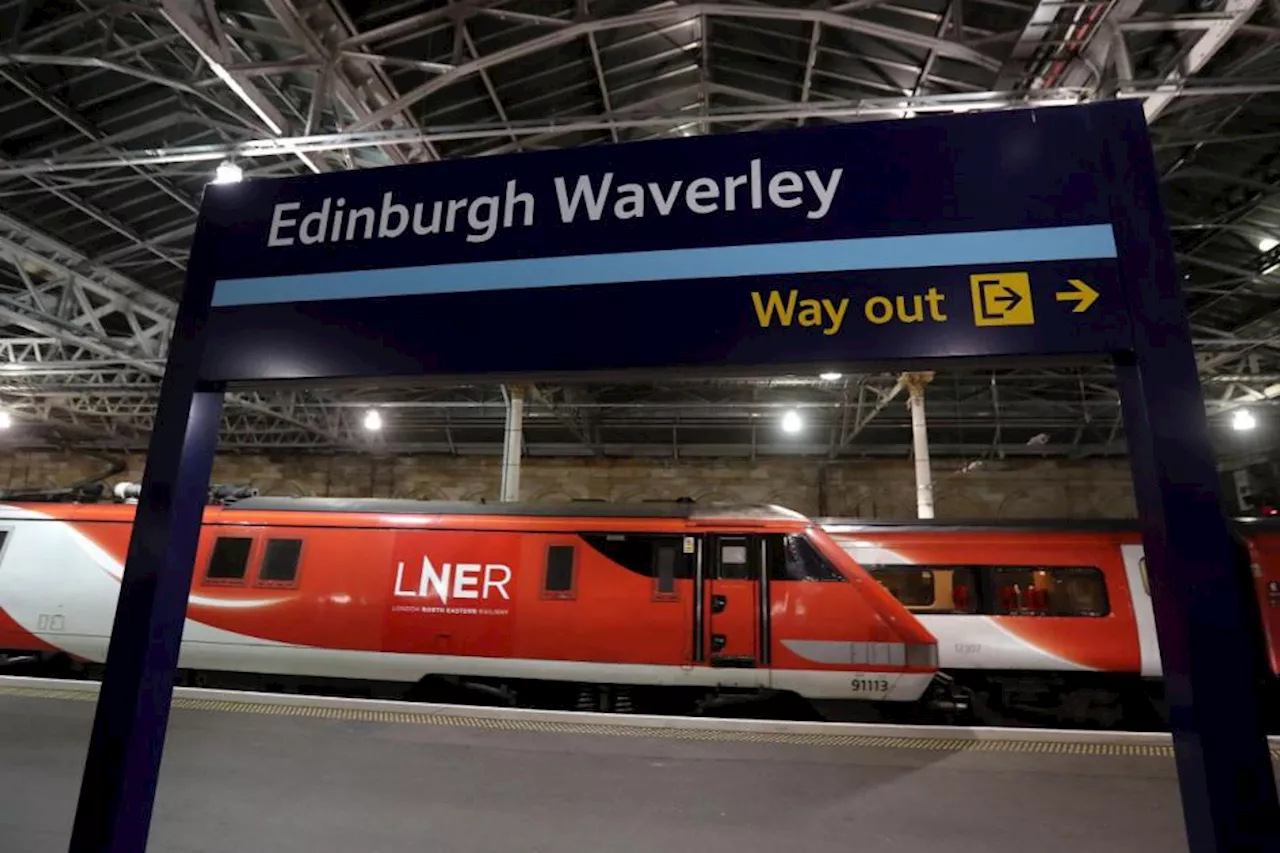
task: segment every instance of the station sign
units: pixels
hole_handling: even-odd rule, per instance
[[[936,357],[1098,353],[1127,348],[1132,337],[1118,269],[1110,193],[1090,108],[1029,111],[894,123],[865,124],[660,141],[416,165],[209,187],[202,213],[206,240],[219,250],[200,255],[200,269],[212,279],[212,309],[202,378],[209,380],[309,379],[376,375],[566,373],[655,368],[832,364]]]
[[[1235,544],[1222,512],[1204,402],[1142,104],[1122,99],[1081,106],[647,142],[214,186],[206,190],[165,373],[70,845],[74,852],[145,849],[226,385],[230,381],[524,373],[532,378],[633,369],[820,364],[825,368],[890,359],[907,368],[925,358],[1112,354],[1143,536],[1190,850],[1279,850],[1280,805],[1257,691],[1256,639],[1239,585]],[[424,563],[415,588],[408,558],[396,594],[406,602],[447,582],[444,572]],[[453,589],[474,590],[470,568]],[[501,584],[502,565],[484,581]]]

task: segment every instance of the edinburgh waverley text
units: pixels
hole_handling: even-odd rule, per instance
[[[770,208],[791,211],[810,220],[822,220],[832,209],[844,169],[769,170],[760,159],[753,159],[741,173],[654,181],[627,181],[613,172],[572,177],[556,176],[543,188],[523,188],[519,179],[506,180],[499,192],[488,195],[420,200],[392,190],[383,192],[376,201],[327,196],[308,206],[299,201],[275,203],[266,246],[275,247],[461,233],[469,243],[486,243],[502,229],[532,226],[543,207],[551,207],[561,224],[589,223],[612,219],[622,221],[689,213],[698,215],[733,214]]]

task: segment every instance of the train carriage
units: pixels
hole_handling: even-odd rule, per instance
[[[843,549],[898,598],[938,638],[940,667],[968,697],[974,719],[984,723],[1156,728],[1164,726],[1161,660],[1140,529],[1131,521],[867,521],[831,518],[819,521]],[[1244,549],[1239,566],[1243,593],[1256,599],[1255,652],[1265,699],[1277,721],[1277,678],[1280,662],[1280,519],[1249,519],[1234,522]]]
[[[630,507],[585,502],[563,506],[255,497],[205,511],[184,631],[179,667],[201,681],[247,679],[246,687],[295,685],[295,689],[333,689],[331,682],[436,698],[474,695],[515,704],[603,710],[711,708],[762,697],[795,697],[811,703],[914,704],[935,688],[937,642],[910,613],[809,519],[782,508],[654,504]],[[47,503],[0,505],[0,647],[13,660],[56,657],[90,669],[105,657],[133,516],[133,505]]]

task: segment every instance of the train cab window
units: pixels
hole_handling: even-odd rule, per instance
[[[769,565],[769,577],[771,581],[814,581],[841,582],[846,580],[805,537],[798,535],[768,535],[767,540],[767,557]]]
[[[660,596],[670,596],[675,593],[676,565],[678,560],[679,550],[675,542],[659,542],[654,549],[654,562],[656,578],[655,593]]]
[[[1109,614],[1109,606],[1104,577],[1099,569],[1084,567],[997,567],[992,573],[991,581],[994,593],[991,603],[991,612],[1002,615],[1076,617],[1101,617]]]
[[[219,537],[215,543],[205,575],[206,580],[223,582],[242,581],[245,577],[253,539],[248,537]]]
[[[544,591],[549,597],[572,598],[574,585],[574,569],[576,550],[573,546],[553,545],[548,548],[544,587]]]
[[[752,579],[748,542],[747,538],[727,537],[719,539],[718,546],[718,556],[716,578],[723,580],[748,580]]]
[[[274,585],[293,585],[296,581],[302,542],[297,539],[272,539],[267,542],[258,577],[258,583]]]

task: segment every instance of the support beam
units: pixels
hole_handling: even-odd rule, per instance
[[[198,5],[190,0],[161,0],[161,11],[168,23],[184,37],[205,63],[234,94],[249,107],[276,137],[287,137],[290,124],[247,73],[229,70],[231,59],[213,37],[201,27],[191,13],[198,10]],[[322,164],[308,153],[300,150],[284,141],[281,148],[293,154],[315,173],[326,171]]]
[[[610,114],[614,112],[604,69],[601,60],[596,38],[594,33],[589,33],[588,40],[593,68],[595,72],[600,92],[604,113]],[[616,126],[610,124],[610,131],[613,143],[618,143],[620,139]]]
[[[934,519],[934,507],[933,484],[925,410],[925,388],[935,375],[931,372],[904,373],[902,381],[909,391],[908,404],[911,414],[914,464],[915,468],[918,517],[922,519]]]
[[[807,104],[810,100],[813,76],[816,70],[821,38],[821,25],[815,22],[812,26],[808,51],[806,58],[801,86],[800,103]],[[802,128],[805,123],[805,117],[801,117],[798,123]]]
[[[887,392],[882,392],[878,400],[868,413],[862,413],[860,405],[853,428],[842,436],[839,446],[830,450],[828,458],[834,459],[846,447],[871,423],[906,386],[902,378],[897,381]],[[859,401],[862,399],[860,394]]]
[[[1126,22],[1139,13],[1144,0],[1116,0],[1104,17],[1097,21],[1092,32],[1087,34],[1087,42],[1063,58],[1067,64],[1053,84],[1064,86],[1122,86],[1132,82],[1133,75],[1123,31]]]
[[[943,56],[992,70],[999,69],[999,61],[973,48],[948,40],[841,14],[817,10],[750,6],[731,3],[691,3],[656,8],[617,17],[580,21],[465,63],[420,85],[351,127],[354,132],[375,128],[392,116],[456,82],[498,65],[540,52],[594,33],[626,27],[651,26],[696,19],[701,16],[718,16],[819,23],[825,27],[848,31],[935,51]]]
[[[315,62],[320,64],[335,101],[353,121],[361,120],[382,105],[397,98],[398,94],[376,56],[341,50],[340,43],[355,32],[355,26],[340,5],[329,0],[264,0],[274,16]],[[400,164],[421,160],[440,160],[439,153],[429,141],[421,139],[409,141],[414,150],[408,155],[397,146],[389,144],[381,149],[390,162]],[[415,124],[410,114],[406,111],[392,117],[391,126],[401,129],[411,129]]]
[[[230,157],[241,159],[275,157],[295,151],[306,152],[335,151],[394,143],[458,141],[524,136],[552,135],[634,128],[669,128],[694,121],[686,110],[652,112],[619,110],[610,115],[477,124],[424,126],[420,128],[381,130],[246,140],[232,143],[151,148],[114,155],[87,154],[54,158],[17,159],[0,165],[0,177],[30,174],[104,170],[138,164],[213,162]],[[708,110],[708,120],[718,123],[784,122],[809,117],[840,121],[871,117],[900,117],[906,109],[918,113],[950,113],[963,110],[994,110],[1016,106],[1047,107],[1078,103],[1089,94],[1083,90],[1046,90],[1033,92],[987,92],[875,98],[804,104],[783,103],[777,106],[720,107]]]
[[[38,86],[24,74],[14,69],[0,69],[0,77],[14,86],[95,143],[107,143],[107,137],[86,119],[79,115],[64,101],[54,96]],[[198,211],[198,206],[185,192],[168,180],[149,173],[135,166],[132,170],[142,178],[194,214]],[[105,150],[114,153],[119,152],[119,148],[108,145]]]
[[[1023,82],[1034,70],[1033,61],[1038,53],[1045,50],[1043,43],[1047,40],[1057,19],[1064,10],[1061,3],[1050,0],[1043,0],[1037,3],[1017,39],[994,84],[994,88],[1014,88]],[[1028,88],[1034,87],[1034,82],[1030,82]]]
[[[106,675],[100,689],[69,849],[73,853],[135,853],[146,850],[155,793],[198,542],[199,527],[215,453],[222,397],[220,392],[193,392],[195,364],[178,365],[166,379],[162,397],[166,415],[151,443],[134,527],[149,534],[131,536],[106,661]]]
[[[1167,83],[1176,84],[1199,73],[1251,17],[1261,4],[1261,0],[1227,0],[1220,11],[1221,19],[1206,26],[1201,36],[1193,43],[1175,69],[1171,70],[1164,79]],[[1159,93],[1145,99],[1144,108],[1148,123],[1154,123],[1169,105],[1175,93]]]
[[[0,293],[0,319],[108,362],[123,364],[158,381],[163,372],[177,307],[172,301],[107,268],[92,263],[76,250],[0,213],[0,264],[8,266],[25,286],[21,291]],[[240,393],[227,397],[232,410],[285,422],[295,431],[326,443],[347,444],[341,436],[318,421],[305,420],[273,407],[255,393]],[[127,336],[107,331],[105,319],[120,317],[131,331]]]
[[[501,487],[501,502],[514,502],[519,500],[520,487],[521,460],[523,444],[523,425],[525,394],[525,389],[519,386],[503,387],[503,393],[507,403],[506,421],[504,436]]]

